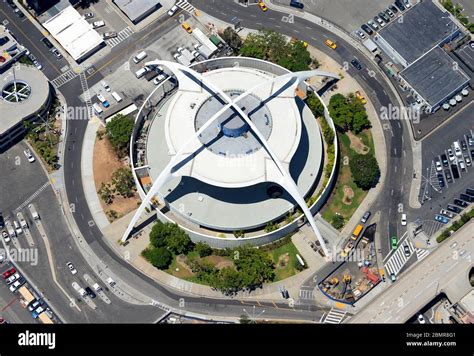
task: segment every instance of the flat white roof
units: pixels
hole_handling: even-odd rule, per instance
[[[71,5],[52,18],[43,24],[43,25],[70,55],[77,61],[92,51],[103,43],[102,36],[92,28],[92,24],[89,24]]]

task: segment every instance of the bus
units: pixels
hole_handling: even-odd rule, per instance
[[[43,313],[39,314],[38,319],[44,324],[54,324],[53,322],[48,316],[45,312],[41,312]]]
[[[25,301],[26,305],[28,305],[33,301],[36,299],[26,287],[27,286],[23,286],[18,290],[21,296]]]
[[[363,229],[363,225],[359,224],[359,226],[358,224],[352,234],[351,239],[355,241],[360,235]]]

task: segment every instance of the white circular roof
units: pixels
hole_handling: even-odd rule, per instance
[[[224,187],[244,187],[267,181],[277,181],[280,176],[268,153],[242,119],[232,110],[227,110],[200,137],[195,137],[185,155],[196,152],[194,158],[180,168],[176,174],[190,176],[212,185]],[[245,112],[264,135],[270,147],[283,165],[288,165],[297,149],[301,138],[301,121],[300,112],[295,101],[295,86],[283,87],[283,81],[258,87],[251,95],[239,103],[239,107]],[[196,132],[202,124],[226,104],[206,89],[196,85],[198,91],[180,88],[173,98],[165,119],[165,135],[169,154],[174,155]],[[210,81],[234,99],[241,93],[272,78],[269,74],[252,69],[239,67],[234,67],[211,71],[203,74]],[[215,131],[215,138],[211,138]]]

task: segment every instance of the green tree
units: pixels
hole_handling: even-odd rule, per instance
[[[195,244],[194,249],[199,255],[202,259],[202,257],[210,256],[212,253],[213,252],[211,247],[207,244],[203,242],[199,242]]]
[[[344,217],[339,214],[335,214],[332,219],[331,224],[335,229],[339,230],[344,226],[345,222],[345,221]]]
[[[273,261],[268,254],[260,250],[250,246],[245,246],[234,249],[234,261],[237,271],[239,271],[242,277],[242,286],[250,290],[260,287],[264,283],[268,281],[272,281],[275,277]]]
[[[114,194],[113,196],[113,191],[110,186],[109,184],[102,183],[98,191],[99,196],[105,204],[109,205],[113,202]]]
[[[354,113],[352,124],[352,130],[355,134],[359,134],[363,130],[371,127],[371,124],[365,111],[358,111]]]
[[[350,167],[351,171],[355,184],[363,190],[367,190],[373,187],[375,187],[379,180],[380,176],[380,170],[376,158],[372,155],[368,154],[366,155],[356,154],[350,161]]]
[[[130,169],[122,167],[116,170],[112,175],[112,183],[114,187],[116,193],[120,194],[122,197],[126,198],[130,197],[134,195],[134,191],[135,185],[133,175]]]
[[[159,247],[166,247],[172,252],[176,254],[184,254],[188,252],[193,248],[193,244],[189,237],[177,224],[167,223],[162,223],[161,221],[157,221],[153,227],[150,233],[150,241],[152,246]]]
[[[316,118],[325,116],[324,115],[324,108],[321,102],[317,96],[312,92],[309,92],[307,96],[306,102],[311,111]]]
[[[128,150],[131,136],[133,129],[134,123],[132,119],[123,115],[119,114],[106,124],[106,136],[114,149],[116,153],[119,157],[123,157],[127,155]]]
[[[228,43],[228,44],[234,51],[238,51],[242,46],[242,40],[238,33],[230,26],[225,29],[223,33],[223,37],[224,41]]]
[[[227,295],[231,295],[236,293],[243,288],[243,282],[242,273],[240,273],[232,267],[224,267],[215,275],[213,283],[213,287],[219,290]]]
[[[159,269],[167,269],[172,261],[172,256],[170,252],[166,248],[162,247],[155,248],[153,247],[149,247],[142,252],[143,257],[144,257],[154,266]]]
[[[328,109],[333,120],[338,129],[344,132],[350,128],[352,122],[353,114],[350,107],[347,103],[346,99],[343,94],[338,93],[331,97],[329,104]]]
[[[166,244],[169,250],[177,255],[181,254],[185,254],[189,252],[189,251],[193,249],[194,245],[189,237],[183,230],[179,229],[180,230],[175,230],[173,234],[169,236],[166,240]]]

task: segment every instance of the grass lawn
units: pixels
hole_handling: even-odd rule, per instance
[[[279,281],[292,276],[299,272],[295,267],[297,261],[296,254],[299,252],[291,241],[290,242],[277,248],[273,250],[268,252],[273,261],[275,265],[275,281]],[[279,265],[279,261],[284,261],[284,266]],[[288,259],[283,257],[288,253]]]
[[[336,213],[344,217],[346,222],[349,220],[355,211],[366,196],[368,192],[357,187],[353,180],[349,164],[344,165],[344,157],[353,158],[356,153],[350,146],[350,141],[347,135],[338,133],[340,145],[340,157],[341,157],[339,174],[334,191],[325,207],[322,215],[324,219],[331,223]],[[356,136],[360,137],[365,146],[370,147],[370,152],[367,154],[373,154],[374,150],[374,146],[371,133],[368,129]],[[354,195],[350,203],[344,202],[344,187],[347,186],[351,188]]]

